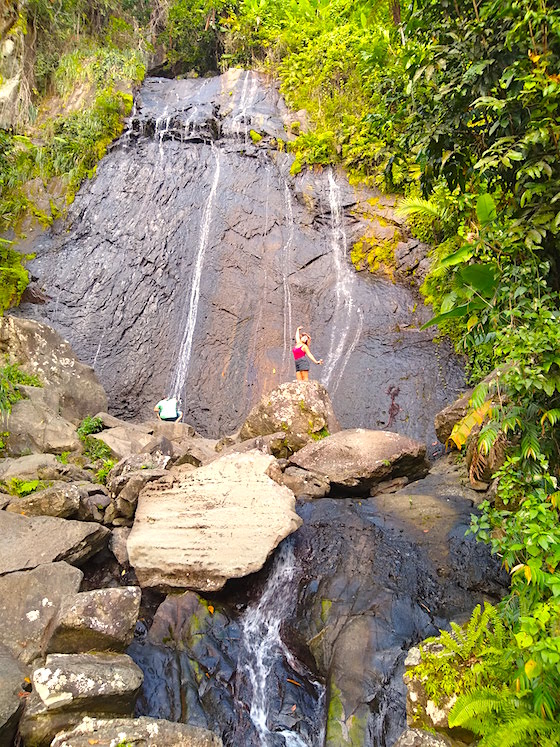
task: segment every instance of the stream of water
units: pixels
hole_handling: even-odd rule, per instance
[[[191,282],[189,303],[187,317],[179,351],[172,387],[173,396],[180,399],[183,392],[187,377],[197,316],[200,287],[205,252],[208,244],[209,232],[215,197],[218,186],[220,174],[220,158],[219,151],[213,148],[215,163],[214,176],[209,195],[206,202],[201,222],[200,236],[195,264]]]
[[[288,183],[284,181],[284,192],[288,235],[283,248],[283,259],[282,276],[284,299],[284,332],[283,347],[284,351],[283,360],[283,368],[287,370],[291,346],[290,341],[293,334],[292,325],[292,303],[289,277],[290,273],[290,258],[293,247],[294,235],[295,228],[291,195]]]
[[[343,219],[343,212],[340,189],[336,182],[332,169],[328,173],[331,226],[331,237],[330,241],[335,277],[335,307],[331,323],[330,343],[322,379],[324,386],[330,388],[331,394],[335,391],[341,379],[351,354],[359,339],[363,321],[363,312],[356,305],[353,299],[353,290],[354,277],[347,263],[347,239]],[[353,330],[352,340],[349,346],[348,342]]]
[[[258,603],[248,607],[241,622],[241,635],[239,661],[239,670],[251,684],[250,718],[258,734],[261,747],[275,747],[280,744],[279,737],[283,737],[283,744],[289,747],[321,747],[324,737],[320,730],[312,736],[306,736],[287,729],[271,729],[275,715],[272,711],[272,696],[276,683],[272,674],[278,661],[283,660],[297,672],[300,667],[281,637],[281,625],[292,611],[295,604],[294,579],[297,569],[292,545],[285,541],[278,550],[269,579]],[[317,694],[317,711],[323,711],[325,688],[317,682],[312,682]]]

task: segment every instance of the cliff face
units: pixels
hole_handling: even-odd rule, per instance
[[[462,370],[446,344],[433,344],[430,333],[418,331],[428,314],[409,290],[386,280],[356,274],[348,259],[352,241],[367,232],[373,212],[397,242],[399,237],[388,199],[356,193],[341,176],[331,171],[290,176],[291,157],[278,147],[290,118],[275,90],[255,73],[234,70],[215,78],[175,81],[153,78],[144,82],[126,132],[99,165],[95,178],[83,186],[69,212],[68,220],[38,242],[30,269],[51,300],[41,306],[24,305],[20,313],[50,322],[99,373],[114,412],[131,417],[148,415],[153,403],[172,390],[181,397],[186,420],[204,434],[219,435],[237,428],[262,393],[295,376],[290,352],[295,325],[302,324],[313,334],[311,349],[326,365],[313,368],[310,375],[326,384],[343,427],[390,427],[412,437],[433,441],[433,415],[454,397],[462,382]]]

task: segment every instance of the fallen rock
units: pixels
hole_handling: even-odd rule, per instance
[[[0,643],[0,744],[7,747],[12,744],[23,708],[25,700],[21,695],[26,675],[26,671],[22,666],[12,655],[8,648]]]
[[[63,518],[75,517],[79,513],[81,497],[80,491],[75,484],[60,483],[22,497],[13,497],[6,509],[9,512],[31,516],[49,516]]]
[[[33,672],[32,679],[34,691],[29,698],[20,726],[20,732],[25,744],[34,747],[48,746],[56,734],[75,726],[87,715],[100,716],[107,718],[118,716],[132,716],[136,697],[143,680],[143,673],[126,654],[97,653],[93,654],[52,654],[47,656],[45,665]]]
[[[407,729],[395,743],[393,747],[456,747],[457,743],[442,735],[430,733],[419,729]]]
[[[218,455],[215,449],[216,441],[199,437],[189,437],[173,443],[173,465],[191,464],[197,467],[207,464],[216,459]]]
[[[331,483],[331,494],[367,494],[375,484],[394,477],[405,476],[412,479],[421,477],[427,473],[429,466],[425,458],[426,450],[424,445],[411,439],[392,432],[356,429],[339,432],[318,442],[309,444],[291,457],[292,464],[322,476]]]
[[[217,736],[208,730],[185,724],[172,722],[162,719],[155,719],[143,717],[132,719],[120,719],[106,720],[85,718],[71,731],[58,734],[53,741],[51,747],[89,747],[93,744],[106,745],[116,745],[122,743],[132,744],[136,747],[192,747],[222,747],[222,740]]]
[[[327,390],[319,383],[314,381],[304,382],[296,382],[284,383],[262,398],[261,402],[252,409],[241,429],[240,436],[242,441],[259,436],[284,432],[288,447],[293,453],[315,439],[337,432],[340,428],[335,416]]]
[[[38,375],[45,388],[52,388],[56,390],[60,410],[58,414],[66,420],[77,424],[86,416],[98,411],[107,409],[107,397],[92,368],[78,361],[70,345],[66,342],[48,325],[27,319],[5,315],[0,320],[0,353],[8,355],[10,363],[17,362],[26,373]]]
[[[244,453],[256,449],[264,453],[273,455],[278,459],[289,457],[293,452],[290,446],[285,431],[256,437],[237,443],[233,443],[222,447],[221,453],[224,455],[234,453]]]
[[[296,498],[305,495],[312,498],[320,498],[328,495],[330,488],[330,483],[324,476],[296,467],[287,467],[278,480],[279,483],[285,485],[295,494]]]
[[[17,456],[25,452],[62,454],[63,452],[78,451],[82,448],[74,425],[58,414],[58,403],[54,409],[45,402],[44,392],[41,388],[24,387],[28,393],[34,390],[34,394],[32,398],[20,400],[14,404],[9,420],[9,435],[6,440],[6,453],[11,456]]]
[[[9,572],[31,569],[43,564],[63,560],[73,565],[80,565],[101,550],[108,542],[109,529],[94,522],[83,522],[43,516],[39,517],[28,517],[2,511],[0,515],[0,576]]]
[[[57,466],[61,466],[59,462],[54,454],[33,454],[15,458],[9,458],[0,460],[0,479],[7,481],[15,477],[22,479],[27,479],[39,476],[39,471],[44,468],[50,468],[57,469]]]
[[[115,428],[108,429],[96,434],[92,434],[92,437],[102,441],[109,447],[114,457],[118,459],[122,459],[133,454],[139,454],[143,452],[146,445],[152,441],[152,435],[146,432],[142,427],[129,424],[126,426],[119,426]]]
[[[66,600],[60,609],[51,628],[52,634],[45,648],[48,653],[78,653],[92,650],[99,651],[124,651],[132,640],[140,606],[141,593],[139,587],[119,587],[121,588],[98,589],[77,594]]]
[[[254,451],[246,454],[224,456],[179,478],[173,486],[157,483],[148,484],[140,494],[134,524],[128,540],[129,557],[141,586],[155,587],[163,590],[176,589],[189,589],[212,591],[222,588],[227,579],[241,577],[259,570],[279,542],[299,527],[302,521],[295,512],[295,501],[292,491],[272,481],[266,472],[275,461],[273,457]]]
[[[48,629],[63,600],[77,593],[84,575],[79,569],[64,562],[57,562],[40,566],[32,570],[12,573],[0,577],[0,618],[2,622],[0,629],[0,642],[8,648],[14,656],[25,664],[29,664],[42,654]]]
[[[111,533],[111,537],[109,541],[109,548],[121,566],[129,566],[129,560],[127,546],[127,542],[131,529],[128,527],[115,527]]]
[[[152,429],[154,436],[163,436],[171,441],[179,441],[185,438],[195,436],[196,432],[192,426],[186,423],[180,422],[166,422],[158,419],[153,423],[148,424]]]

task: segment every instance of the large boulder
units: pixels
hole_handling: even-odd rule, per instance
[[[240,440],[245,440],[260,436],[272,434],[283,431],[291,451],[296,451],[315,439],[340,431],[327,390],[319,383],[314,381],[304,382],[296,382],[284,383],[262,398],[260,402],[251,410],[240,431]]]
[[[79,513],[81,500],[80,489],[74,484],[61,482],[23,497],[13,497],[6,509],[9,512],[33,516],[49,516],[67,518],[75,516]]]
[[[16,732],[19,719],[25,701],[22,695],[22,691],[26,674],[25,670],[4,645],[0,644],[0,745],[6,746],[11,745]]]
[[[344,494],[365,494],[376,484],[391,478],[403,476],[413,479],[421,477],[427,473],[429,466],[425,458],[426,450],[424,445],[407,437],[391,432],[360,429],[353,429],[339,432],[318,442],[309,444],[292,456],[290,461],[296,466],[325,477],[331,483],[331,495],[336,492]]]
[[[58,734],[53,741],[51,747],[89,747],[93,744],[105,745],[132,744],[136,747],[203,747],[222,747],[222,740],[210,731],[195,726],[158,719],[140,717],[133,719],[116,719],[108,720],[85,718],[71,731]]]
[[[134,454],[139,454],[143,452],[145,448],[153,439],[152,434],[144,427],[130,423],[125,426],[120,426],[104,430],[101,433],[93,434],[93,438],[103,441],[110,449],[113,455],[119,460],[130,456]]]
[[[58,400],[58,414],[67,421],[77,423],[86,416],[107,408],[107,397],[92,368],[78,361],[71,347],[48,325],[27,319],[5,316],[0,319],[0,353],[8,355],[10,362],[17,362],[26,373],[37,375],[45,388],[54,389]]]
[[[76,653],[92,650],[101,651],[105,650],[124,651],[131,642],[139,612],[141,593],[139,587],[123,587],[121,588],[98,589],[77,594],[65,600],[51,627],[52,634],[46,646],[47,652]]]
[[[25,393],[25,398],[15,403],[7,421],[9,435],[6,440],[6,454],[17,456],[25,452],[58,454],[70,451],[79,451],[81,446],[74,424],[59,415],[59,399],[58,392],[53,388],[45,388],[26,386],[19,387]]]
[[[123,716],[132,716],[136,697],[143,681],[143,674],[130,657],[121,654],[97,653],[93,654],[52,654],[47,656],[45,665],[35,670],[32,677],[34,691],[29,698],[20,726],[20,733],[26,747],[47,747],[58,732],[76,726],[86,714],[108,718]]]
[[[165,590],[177,588],[213,591],[222,588],[227,579],[241,577],[259,570],[279,542],[298,528],[302,522],[295,512],[295,500],[291,490],[275,483],[266,473],[275,462],[273,457],[255,451],[239,455],[228,455],[186,474],[180,472],[176,484],[149,483],[140,494],[135,520],[128,542],[129,557],[141,586],[155,587]]]
[[[64,562],[58,562],[39,566],[33,570],[11,573],[0,577],[0,618],[2,622],[0,629],[0,642],[8,648],[14,656],[24,663],[29,664],[42,654],[51,624],[63,600],[77,593],[84,574],[78,569]]]
[[[93,522],[84,522],[43,516],[31,517],[0,511],[0,576],[11,572],[34,568],[43,564],[61,560],[65,560],[72,565],[80,565],[107,545],[110,532],[107,528]]]
[[[0,460],[0,479],[7,482],[13,478],[26,479],[37,477],[42,470],[55,470],[61,465],[54,454],[33,454],[15,458],[8,458]]]

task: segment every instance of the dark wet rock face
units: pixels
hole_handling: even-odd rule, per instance
[[[294,377],[291,349],[295,326],[302,323],[313,335],[311,351],[326,360],[323,368],[312,366],[311,376],[327,386],[342,427],[380,428],[389,423],[396,431],[423,441],[433,441],[433,415],[455,397],[463,376],[448,344],[433,344],[430,333],[418,329],[429,313],[406,288],[353,271],[348,258],[351,242],[366,231],[359,217],[361,196],[328,170],[292,177],[289,173],[292,157],[277,150],[273,138],[288,138],[283,126],[283,106],[277,95],[257,74],[235,70],[214,79],[175,81],[149,78],[143,87],[128,131],[98,167],[95,179],[84,185],[71,208],[67,222],[41,240],[30,268],[51,300],[41,305],[24,304],[21,312],[49,322],[71,343],[81,359],[93,365],[109,394],[112,411],[125,417],[148,417],[155,401],[173,390],[180,394],[185,417],[202,434],[217,437],[238,428],[263,393]],[[250,129],[264,137],[254,145]]]

